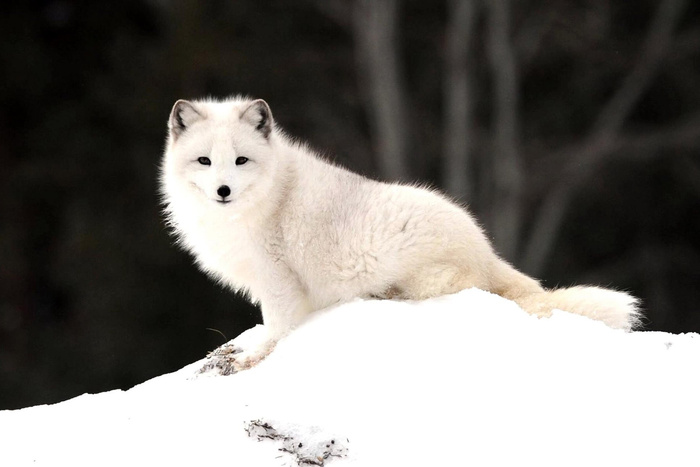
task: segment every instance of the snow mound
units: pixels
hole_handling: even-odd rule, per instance
[[[586,318],[559,311],[545,320],[528,315],[512,302],[474,288],[451,295],[421,302],[371,301],[359,300],[320,312],[280,342],[272,354],[252,370],[228,376],[196,376],[206,361],[196,362],[175,373],[156,378],[129,390],[82,396],[56,405],[0,412],[0,466],[186,465],[307,466],[557,465],[700,465],[700,375],[700,337],[696,334],[675,335],[656,332],[625,333]]]

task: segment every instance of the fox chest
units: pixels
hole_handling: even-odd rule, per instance
[[[249,235],[240,229],[223,228],[222,226],[208,225],[203,223],[192,229],[187,236],[187,242],[201,268],[234,289],[249,288],[255,276],[256,256],[256,248],[251,243]]]
[[[279,241],[264,235],[252,235],[248,232],[234,232],[227,235],[206,235],[196,253],[198,260],[205,269],[223,282],[237,290],[245,289],[257,297],[288,269],[285,255]]]

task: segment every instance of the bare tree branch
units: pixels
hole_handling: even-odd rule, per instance
[[[488,50],[491,68],[494,76],[495,110],[495,129],[493,155],[493,170],[494,192],[493,202],[490,209],[491,217],[491,228],[494,235],[494,241],[499,251],[508,259],[514,260],[517,251],[521,225],[521,212],[520,205],[523,177],[518,147],[518,91],[519,83],[514,50],[510,35],[510,0],[490,0],[486,2],[488,14]]]
[[[407,99],[399,64],[396,40],[397,31],[398,0],[357,0],[353,16],[353,28],[361,74],[360,81],[367,89],[369,114],[375,134],[379,167],[383,176],[392,179],[408,179],[408,165],[406,159],[409,132],[406,105]]]
[[[447,192],[458,199],[470,200],[473,193],[470,162],[473,143],[473,106],[471,93],[472,79],[470,71],[469,52],[472,43],[478,10],[476,0],[448,0],[448,21],[446,31],[446,46],[444,92],[445,107],[444,118],[443,179]]]
[[[313,3],[318,9],[323,14],[348,31],[352,30],[353,25],[352,16],[352,7],[348,1],[344,0],[314,0]]]
[[[543,14],[534,14],[529,16],[516,34],[514,42],[519,65],[523,69],[527,68],[539,51],[544,38],[551,28],[555,21],[556,15],[552,10],[548,10]]]
[[[697,158],[686,157],[681,160],[683,175],[683,180],[687,181],[687,185],[691,188],[696,197],[700,198],[700,161],[693,160]]]
[[[672,47],[673,51],[673,55],[676,59],[685,57],[688,55],[697,53],[697,52],[700,47],[700,28],[696,28],[678,35],[677,39]]]
[[[618,137],[615,144],[611,147],[610,152],[618,154],[618,158],[628,157],[637,160],[641,157],[652,155],[662,149],[690,149],[694,150],[700,147],[700,111],[680,121],[658,130],[642,132],[623,134]]]
[[[638,160],[648,154],[667,148],[694,149],[700,147],[700,113],[697,113],[659,129],[641,132],[629,132],[618,135],[612,143],[600,147],[594,146],[574,146],[569,149],[563,150],[537,163],[533,170],[532,181],[534,185],[545,185],[551,175],[547,168],[555,165],[564,158],[573,160],[586,159],[586,155],[582,150],[587,149],[596,153],[601,161],[606,157],[614,154],[616,158],[627,158]],[[578,164],[574,162],[568,165],[562,172],[564,176],[585,179],[599,166],[594,163],[589,165],[585,161]]]
[[[666,54],[676,25],[684,8],[686,0],[666,0],[661,2],[642,46],[642,53],[632,70],[625,78],[620,86],[601,112],[593,128],[593,139],[608,139],[613,138],[629,115],[640,98],[650,85],[658,70],[659,66]]]
[[[660,130],[638,134],[619,135],[613,144],[600,148],[591,149],[602,158],[608,155],[614,155],[619,158],[631,157],[638,161],[640,156],[655,157],[660,155],[660,150],[677,148],[686,149],[697,149],[700,145],[700,112],[683,121]],[[540,209],[540,213],[546,213],[546,216],[540,217],[535,224],[532,235],[537,235],[538,243],[527,245],[531,247],[546,247],[550,251],[530,251],[526,250],[522,268],[535,276],[544,266],[543,262],[553,248],[568,208],[577,190],[594,170],[595,166],[581,166],[585,176],[567,178],[569,183],[559,183],[547,197]]]
[[[598,167],[605,156],[610,154],[615,144],[620,129],[638,101],[651,83],[668,50],[672,35],[687,0],[662,0],[650,26],[637,62],[600,113],[588,138],[579,146],[568,153],[565,157],[571,161],[558,175],[558,181],[548,194],[537,212],[529,240],[523,254],[522,267],[530,274],[539,275],[557,240],[566,212],[576,190],[587,177]]]

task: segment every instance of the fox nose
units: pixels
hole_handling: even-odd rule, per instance
[[[228,197],[231,193],[231,192],[230,188],[226,185],[222,185],[217,189],[217,193],[220,197],[224,198]]]

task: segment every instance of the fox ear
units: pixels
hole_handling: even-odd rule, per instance
[[[193,103],[185,100],[178,100],[174,105],[169,118],[169,128],[171,135],[175,138],[179,137],[184,132],[194,123],[199,120],[204,118],[204,115],[198,111]]]
[[[241,120],[249,123],[267,139],[272,129],[273,121],[271,111],[267,103],[263,99],[259,99],[252,102],[241,114]]]

